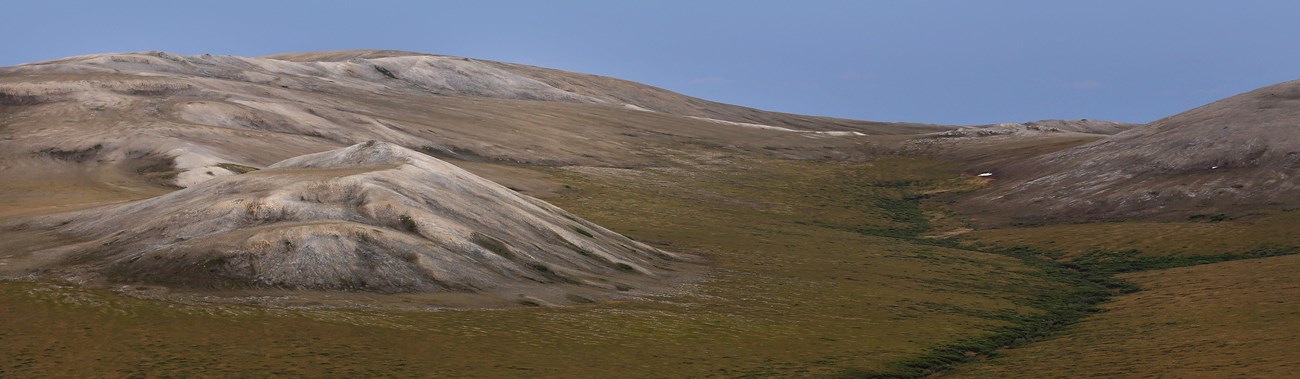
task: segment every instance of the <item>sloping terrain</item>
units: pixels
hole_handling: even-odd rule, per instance
[[[726,151],[798,159],[865,159],[866,134],[932,131],[942,127],[894,125],[772,114],[745,108],[743,117],[729,117],[727,111],[668,113],[699,100],[620,80],[609,91],[666,94],[642,105],[665,109],[652,112],[592,89],[578,93],[558,88],[525,74],[534,71],[560,75],[559,71],[513,69],[508,65],[470,59],[401,53],[361,59],[296,62],[286,60],[151,52],[87,55],[0,69],[0,172],[6,179],[0,186],[0,215],[38,214],[142,198],[243,170],[238,167],[261,167],[286,158],[376,140],[461,160],[623,167],[661,165],[679,157]],[[710,117],[777,123],[781,126],[725,121]],[[607,79],[566,73],[571,80],[603,81]],[[742,108],[711,103],[707,106],[730,111]],[[831,130],[838,134],[810,133],[815,129]]]
[[[1051,120],[964,128],[790,115],[710,102],[623,80],[515,64],[399,51],[358,50],[249,58],[152,52],[82,56],[0,69],[0,272],[32,281],[0,281],[0,355],[0,376],[251,376],[532,376],[536,377],[795,376],[929,377],[992,356],[1009,346],[1050,351],[1057,332],[1079,331],[1084,353],[1104,358],[1127,320],[1160,319],[1200,326],[1201,319],[1170,319],[1172,313],[1219,312],[1216,301],[1162,303],[1168,296],[1232,289],[1235,296],[1281,301],[1218,282],[1204,288],[1159,282],[1165,272],[1213,279],[1211,265],[1163,271],[1175,267],[1296,253],[1295,194],[1296,83],[1280,84],[1143,126],[1088,120]],[[976,229],[984,219],[1044,222],[1150,216],[1167,219]],[[1104,301],[1144,296],[1138,285],[1151,289],[1149,314],[1117,307],[1114,314],[1094,313]],[[1255,325],[1277,337],[1258,347],[1276,348],[1293,333],[1274,316]],[[1233,342],[1199,340],[1180,359],[1206,358]],[[1132,344],[1126,365],[1160,351]],[[1142,324],[1153,338],[1192,335]],[[407,312],[433,306],[465,308],[452,312]],[[695,255],[709,260],[708,275],[698,275]],[[1270,370],[1286,358],[1262,352]],[[1236,327],[1230,322],[1213,325],[1217,337]],[[1238,355],[1213,364],[1248,366]],[[1072,362],[1052,352],[1042,362]]]
[[[544,199],[593,222],[670,251],[698,254],[710,258],[710,275],[671,295],[573,306],[416,312],[379,308],[257,307],[226,303],[157,301],[117,295],[119,288],[97,289],[54,283],[0,282],[0,368],[6,377],[165,376],[398,376],[595,378],[730,377],[839,377],[851,372],[893,372],[891,363],[959,340],[987,335],[1023,320],[1002,315],[1035,315],[1041,312],[1032,300],[1063,287],[1013,257],[931,245],[906,237],[922,226],[905,198],[912,182],[921,187],[943,184],[952,175],[937,162],[901,157],[857,163],[781,160],[733,156],[653,168],[553,167],[475,162],[529,172],[560,184],[560,193]],[[424,299],[409,294],[383,295],[401,304],[420,304]],[[331,299],[355,294],[330,292]]]
[[[1023,123],[1021,125],[1032,126],[1066,132],[1072,132],[1093,134],[1112,135],[1140,126],[1140,124],[1098,120],[1080,119],[1082,120],[1042,120]]]
[[[958,369],[952,377],[979,378],[1030,377],[1037,378],[1077,378],[1081,377],[1122,378],[1162,377],[1199,378],[1247,377],[1270,378],[1294,376],[1297,369],[1295,355],[1300,348],[1295,321],[1300,315],[1300,282],[1293,273],[1300,268],[1300,255],[1245,260],[1131,274],[1120,276],[1143,287],[1143,291],[1119,297],[1105,306],[1106,311],[1071,328],[1060,336],[1024,348],[1005,351],[1006,356]]]
[[[668,275],[668,267],[683,257],[654,249],[580,219],[541,201],[525,196],[432,157],[391,144],[371,142],[282,161],[263,170],[205,181],[189,188],[146,200],[28,221],[19,228],[49,230],[78,243],[19,254],[0,269],[14,276],[36,273],[76,278],[80,281],[157,284],[196,289],[275,288],[302,290],[356,290],[378,292],[497,292],[508,290],[520,294],[538,294],[558,284],[612,293],[657,286]]]
[[[1169,222],[1138,220],[1119,222],[1073,223],[1023,227],[1007,227],[982,229],[963,234],[962,239],[988,247],[1003,249],[1028,247],[1051,252],[1059,258],[1070,259],[1113,258],[1123,256],[1150,257],[1200,257],[1230,254],[1237,255],[1257,253],[1263,251],[1292,249],[1300,253],[1300,209],[1280,212],[1264,212],[1228,220],[1215,220],[1207,218]]]
[[[1022,123],[1007,123],[966,127],[942,132],[934,133],[933,136],[945,138],[958,137],[982,137],[1012,135],[1037,135],[1059,133],[1073,133],[1107,135],[1113,135],[1134,128],[1139,124],[1094,120],[1042,120]]]
[[[1079,220],[1171,215],[1181,217],[1198,214],[1232,213],[1255,208],[1294,208],[1300,206],[1300,80],[1263,88],[1219,101],[1133,129],[1093,143],[1049,154],[1023,162],[985,169],[1002,173],[1003,180],[993,189],[974,198],[967,206],[971,212],[996,212],[1023,219]]]
[[[457,73],[472,73],[476,69],[480,71],[496,70],[495,77],[519,77],[545,84],[545,90],[569,95],[553,98],[563,101],[629,105],[633,108],[677,115],[772,126],[800,130],[829,131],[853,131],[870,134],[912,134],[920,132],[949,129],[949,126],[915,123],[890,123],[852,120],[764,111],[751,108],[709,101],[630,81],[607,77],[518,64],[399,51],[354,50],[272,55],[265,58],[298,62],[351,62],[399,60],[422,62],[436,62],[458,66]],[[477,94],[471,91],[460,90],[466,94]],[[397,72],[393,67],[384,71]]]

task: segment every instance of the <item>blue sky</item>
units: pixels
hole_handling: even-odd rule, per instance
[[[1292,1],[766,1],[550,1],[433,2],[359,1],[86,1],[82,2],[34,1],[6,3],[0,16],[0,66],[89,53],[151,50],[254,56],[283,52],[370,48],[412,50],[530,64],[629,79],[713,100],[780,111],[872,120],[972,124],[1058,118],[1083,118],[1146,122],[1257,87],[1300,78],[1300,2]]]

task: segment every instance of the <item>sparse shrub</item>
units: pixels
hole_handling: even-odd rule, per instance
[[[258,168],[249,166],[232,163],[218,163],[217,166],[237,174],[244,174],[250,172],[259,170]]]
[[[630,265],[625,263],[620,262],[614,264],[614,267],[621,271],[631,272],[632,271],[636,271],[634,267]]]
[[[909,194],[904,196],[902,200],[911,201],[915,201],[932,198],[932,195],[928,193],[919,193],[917,194]]]
[[[572,229],[576,232],[589,238],[595,238],[595,236],[590,232],[584,229],[577,226],[572,226]]]
[[[477,232],[471,233],[471,241],[476,244],[502,257],[510,258],[514,256],[512,250],[503,242],[495,238]]]
[[[1198,214],[1187,217],[1189,221],[1198,221],[1219,222],[1233,219],[1231,217],[1222,213],[1212,215],[1206,214]]]
[[[392,79],[398,79],[398,77],[392,72],[386,68],[376,65],[372,67],[377,71],[389,78]]]
[[[398,257],[405,262],[413,264],[418,263],[420,258],[419,255],[413,252],[406,251],[398,253]]]
[[[579,295],[573,294],[566,294],[566,299],[575,303],[587,304],[594,303],[594,301],[588,298]]]
[[[218,266],[226,264],[226,259],[223,257],[216,257],[206,260],[203,264],[205,267]]]
[[[418,224],[408,215],[402,214],[404,215],[399,216],[399,222],[403,229],[409,232],[419,234]]]

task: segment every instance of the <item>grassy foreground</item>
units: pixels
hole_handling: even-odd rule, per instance
[[[1293,322],[1300,314],[1300,278],[1293,274],[1300,264],[1300,235],[1295,227],[1300,220],[1300,211],[1260,212],[1233,219],[1196,217],[1180,222],[1118,222],[1071,224],[983,230],[966,234],[962,239],[968,244],[1053,262],[1098,283],[1107,283],[1120,293],[1101,305],[1101,311],[1040,341],[998,351],[997,357],[955,367],[954,377],[998,378],[1011,377],[1060,378],[1091,377],[1287,377],[1300,370],[1295,354],[1300,348],[1300,328]]]
[[[705,256],[718,268],[708,279],[691,286],[687,295],[575,307],[427,312],[320,309],[270,309],[228,305],[188,305],[119,297],[108,292],[42,283],[0,282],[0,376],[375,376],[464,376],[623,377],[845,375],[869,373],[911,375],[919,368],[899,364],[1025,325],[1026,317],[1052,314],[1041,301],[1074,287],[1051,277],[1043,268],[1012,257],[932,244],[913,237],[925,228],[925,217],[912,200],[918,193],[953,184],[945,167],[920,159],[892,158],[865,164],[755,160],[721,157],[714,161],[687,162],[675,167],[631,170],[607,168],[544,169],[542,173],[570,188],[546,199],[609,228],[669,249]]]
[[[1119,275],[1121,279],[1134,283],[1144,290],[1118,297],[1105,305],[1106,311],[1068,329],[1055,338],[1021,348],[1003,351],[1003,357],[957,368],[956,377],[998,378],[1013,377],[1058,378],[1097,377],[1101,378],[1140,377],[1214,378],[1235,377],[1277,378],[1294,376],[1300,369],[1296,354],[1300,351],[1300,327],[1294,322],[1300,314],[1300,284],[1294,274],[1300,267],[1300,254],[1208,264]]]

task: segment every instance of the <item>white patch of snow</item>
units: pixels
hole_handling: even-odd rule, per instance
[[[854,131],[816,131],[813,133],[835,136],[864,136],[867,134],[863,133]]]
[[[722,120],[710,118],[692,116],[688,116],[689,118],[716,123],[751,128],[780,131],[784,132],[799,133],[806,133],[833,136],[865,136],[866,134],[854,131],[814,131],[798,130],[775,126],[759,124],[738,122]]]
[[[623,107],[628,109],[647,112],[656,112],[653,110],[649,109],[632,104],[624,104]]]
[[[187,188],[217,176],[229,175],[234,173],[218,166],[223,161],[215,155],[198,146],[187,145],[170,150],[167,154],[174,157],[175,167],[180,171],[175,180],[176,185]]]

